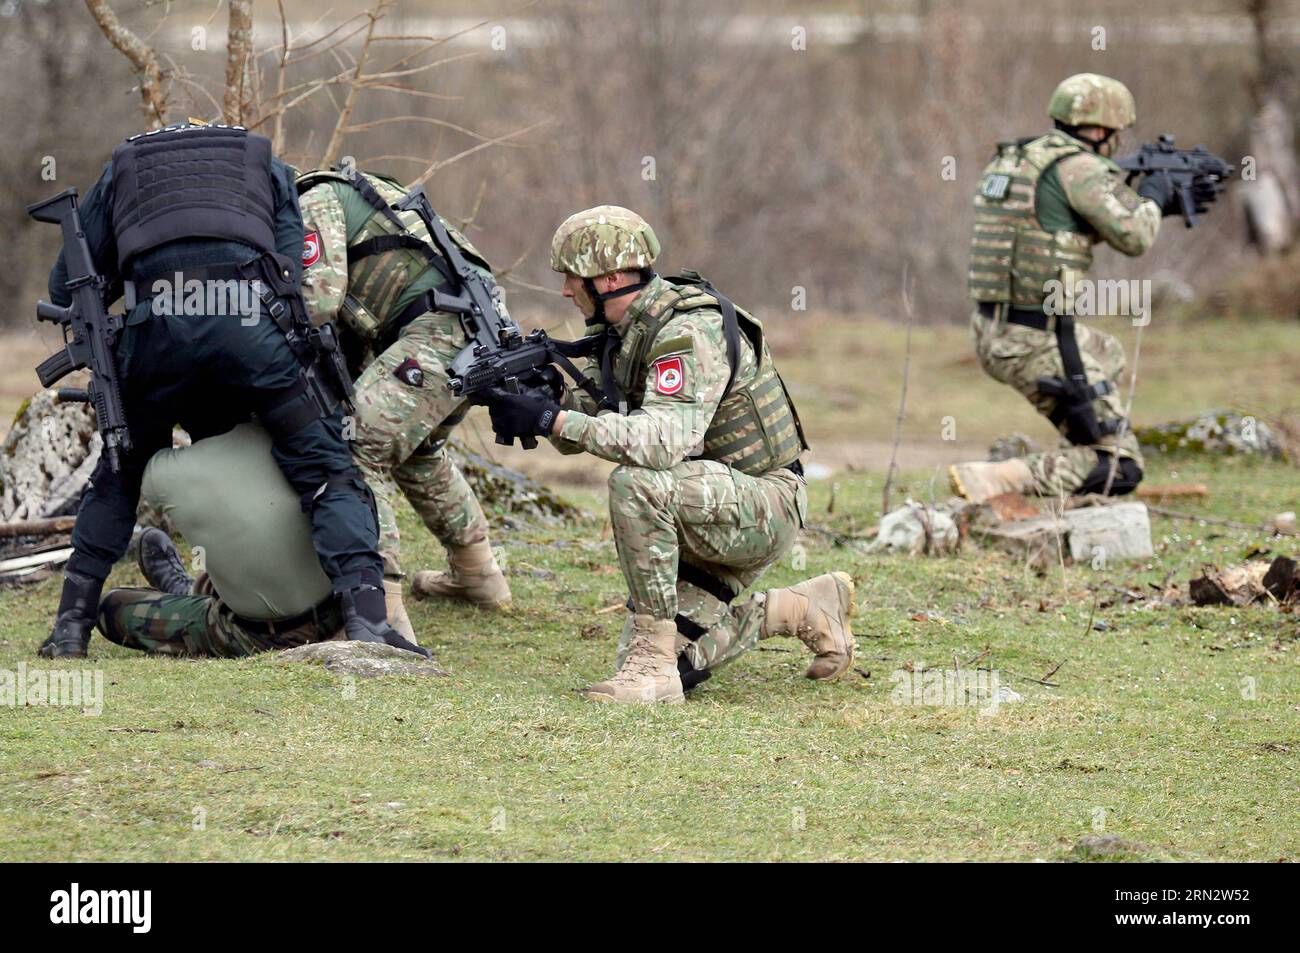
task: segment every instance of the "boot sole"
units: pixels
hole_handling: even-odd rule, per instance
[[[582,696],[587,700],[605,704],[682,704],[686,701],[684,693],[669,696],[657,699],[651,702],[640,700],[628,702],[620,702],[611,695],[584,691]]]
[[[848,653],[843,665],[832,674],[818,678],[810,676],[814,680],[828,682],[837,680],[845,674],[852,666],[856,652],[856,647],[850,623],[851,619],[856,612],[855,593],[855,585],[850,574],[840,571],[836,571],[831,574],[836,580],[837,584],[841,591],[841,601],[843,608],[842,622],[847,635]],[[847,601],[843,598],[846,593]]]
[[[948,469],[949,475],[949,481],[951,490],[957,495],[968,501],[972,499],[968,491],[962,482],[958,472],[957,465],[950,465]]]

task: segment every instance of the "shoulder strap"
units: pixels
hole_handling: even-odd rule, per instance
[[[714,288],[711,282],[698,272],[691,269],[683,269],[681,274],[669,277],[667,281],[673,284],[694,286],[700,288],[715,300],[723,318],[723,327],[730,372],[727,384],[722,395],[724,400],[731,392],[738,369],[740,357],[740,330],[736,307],[733,302]],[[756,360],[761,359],[761,355],[755,354]]]

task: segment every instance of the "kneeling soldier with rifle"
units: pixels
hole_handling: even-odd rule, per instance
[[[604,399],[571,389],[493,387],[486,394],[495,433],[507,439],[546,436],[564,453],[587,452],[619,464],[609,478],[609,504],[619,561],[631,593],[614,676],[586,689],[586,698],[604,702],[682,702],[684,692],[767,636],[796,635],[816,654],[807,675],[816,679],[835,679],[850,667],[855,646],[848,621],[853,610],[853,583],[847,572],[828,573],[790,588],[769,590],[735,606],[737,596],[791,549],[806,517],[807,495],[799,457],[806,447],[799,421],[767,347],[760,323],[717,292],[698,275],[665,280],[651,269],[660,248],[654,232],[641,217],[623,207],[603,206],[573,215],[561,225],[552,242],[551,266],[565,275],[563,292],[585,315],[590,333],[601,338],[594,362]],[[596,413],[609,405],[629,407],[631,413]]]
[[[461,315],[440,309],[439,303],[464,280],[480,283],[490,305],[504,314],[504,305],[488,265],[473,246],[429,209],[421,191],[410,196],[393,180],[349,169],[306,172],[297,178],[305,227],[303,291],[314,322],[335,320],[352,368],[361,374],[356,382],[357,424],[352,453],[376,496],[389,616],[406,637],[415,640],[402,600],[400,541],[392,500],[398,487],[447,552],[449,572],[418,572],[412,586],[415,595],[459,599],[486,609],[502,609],[512,601],[508,583],[493,557],[486,520],[474,493],[445,450],[444,444],[470,404],[447,387],[447,368],[468,343]]]
[[[970,321],[980,363],[990,376],[1015,388],[1058,428],[1071,447],[995,463],[969,462],[949,468],[954,492],[979,503],[1006,492],[1031,492],[1042,495],[1133,492],[1143,476],[1143,458],[1126,419],[1117,389],[1126,359],[1120,340],[1093,327],[1076,323],[1072,307],[1057,308],[1052,301],[1069,302],[1092,263],[1092,246],[1100,240],[1129,256],[1143,255],[1153,244],[1163,216],[1182,214],[1190,226],[1216,197],[1232,168],[1203,150],[1177,151],[1163,138],[1159,147],[1145,147],[1130,160],[1113,161],[1121,132],[1137,120],[1133,95],[1117,79],[1081,73],[1061,82],[1048,105],[1057,129],[1042,136],[1002,143],[982,175],[975,199],[975,221],[968,282],[975,308]],[[1135,193],[1125,180],[1146,173]]]

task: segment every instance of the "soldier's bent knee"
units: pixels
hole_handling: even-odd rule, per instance
[[[608,480],[608,493],[611,507],[616,507],[629,502],[642,503],[647,499],[654,500],[658,498],[670,479],[664,472],[642,467],[622,465],[612,471]]]

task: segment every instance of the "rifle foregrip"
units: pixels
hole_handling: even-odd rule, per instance
[[[49,387],[75,369],[75,365],[66,348],[48,357],[36,367],[36,372],[43,387]]]

